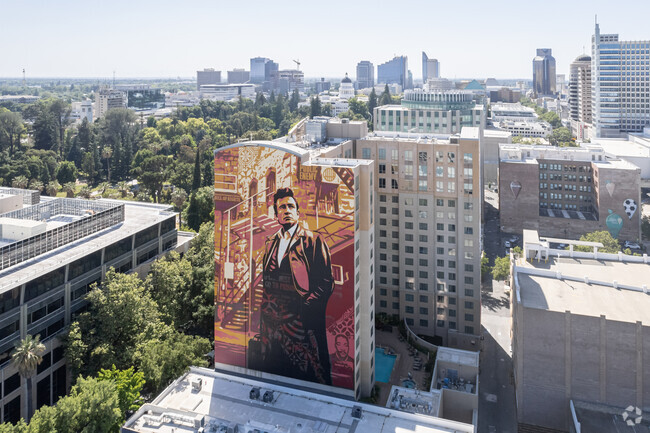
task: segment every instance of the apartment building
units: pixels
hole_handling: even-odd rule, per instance
[[[437,343],[462,348],[475,349],[480,327],[481,186],[481,173],[479,143],[479,128],[464,128],[459,135],[444,138],[405,138],[394,136],[369,136],[355,141],[356,157],[374,160],[376,203],[375,243],[377,247],[375,256],[377,312],[404,318],[408,326],[416,333],[433,337]]]
[[[569,93],[569,105],[571,126],[572,134],[580,140],[589,139],[592,121],[592,101],[591,97],[592,85],[591,81],[592,77],[591,62],[591,57],[587,55],[580,55],[570,64]]]

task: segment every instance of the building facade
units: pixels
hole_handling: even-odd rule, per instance
[[[148,84],[135,84],[133,85],[120,85],[116,86],[116,89],[124,93],[126,101],[126,108],[138,111],[154,110],[164,108],[165,106],[165,96],[160,88],[153,88]]]
[[[422,77],[423,83],[427,83],[428,80],[432,78],[440,78],[440,67],[439,63],[437,59],[429,59],[425,52],[423,50],[422,55]]]
[[[592,88],[592,82],[591,57],[586,55],[581,55],[575,59],[570,66],[569,89],[569,113],[571,124],[572,134],[580,139],[590,138],[589,132],[584,129],[590,129],[592,122],[592,100],[591,96]]]
[[[299,70],[292,70],[281,70],[277,71],[277,90],[283,93],[291,93],[295,90],[298,90],[300,92],[304,92],[304,73]]]
[[[567,239],[548,239],[533,231],[525,231],[523,237],[524,245],[523,260],[511,260],[511,281],[512,347],[517,415],[519,423],[543,428],[520,428],[520,431],[574,431],[575,412],[572,407],[574,402],[611,406],[619,409],[605,418],[599,429],[587,422],[581,428],[586,432],[637,431],[647,429],[647,425],[625,425],[625,418],[615,427],[612,421],[620,417],[628,406],[641,408],[645,413],[650,401],[650,364],[646,361],[650,353],[650,325],[647,312],[650,307],[650,299],[646,292],[650,266],[647,256],[641,257],[602,253],[597,243],[574,241]],[[568,250],[551,248],[551,242],[569,244]],[[573,251],[577,245],[587,247],[588,252]]]
[[[377,313],[403,318],[415,333],[432,337],[440,344],[475,350],[480,329],[481,187],[480,144],[479,128],[464,128],[459,136],[452,136],[447,139],[382,137],[367,137],[356,141],[356,157],[374,160],[376,201],[374,209],[376,215],[375,236],[377,249],[375,254]]]
[[[646,125],[650,124],[650,80],[650,40],[642,41],[619,41],[619,34],[600,34],[600,26],[596,23],[592,43],[591,69],[593,132],[595,137],[602,138],[618,137],[627,132],[641,132]]]
[[[374,66],[372,62],[366,61],[362,61],[357,64],[356,71],[357,89],[363,89],[373,87],[375,83],[375,77]]]
[[[228,81],[229,84],[235,84],[248,83],[250,80],[250,72],[243,69],[238,69],[236,68],[231,71],[227,71]]]
[[[104,116],[108,110],[115,108],[125,108],[126,104],[126,97],[124,92],[114,89],[108,88],[104,88],[95,93],[95,97],[96,119]]]
[[[388,84],[395,83],[400,85],[404,89],[408,89],[408,60],[407,56],[397,56],[390,60],[377,66],[377,84]]]
[[[608,157],[600,146],[588,145],[578,148],[559,148],[551,146],[527,145],[513,145],[500,145],[499,184],[499,206],[502,231],[510,233],[520,233],[526,229],[539,231],[540,235],[576,239],[589,232],[607,230],[617,239],[635,241],[640,239],[640,222],[641,212],[637,209],[640,202],[640,169],[629,162]]]
[[[358,399],[369,396],[374,384],[374,317],[375,313],[374,240],[373,161],[331,159],[305,148],[279,142],[248,142],[221,148],[215,151],[215,219],[224,229],[215,233],[215,365],[217,370],[233,372]],[[292,196],[281,196],[294,204],[299,216],[288,223],[277,194],[286,194],[288,189]],[[294,231],[282,254],[281,236]]]
[[[355,96],[355,91],[354,86],[351,79],[346,75],[341,81],[339,89],[339,98],[342,99],[349,100]]]
[[[242,98],[255,99],[255,86],[252,84],[220,84],[218,85],[203,85],[200,90],[200,95],[202,99],[208,99],[216,101],[229,101],[238,98]]]
[[[197,71],[197,90],[200,90],[202,85],[212,85],[221,84],[221,71],[218,71],[212,68],[207,68],[202,71]]]
[[[374,131],[386,131],[412,133],[452,134],[459,133],[463,127],[476,127],[485,128],[485,113],[483,105],[475,103],[472,93],[465,91],[431,91],[420,89],[406,90],[401,105],[388,105],[376,107],[373,114],[374,126]]]
[[[556,94],[556,63],[554,58],[552,55],[552,49],[548,48],[537,48],[537,54],[533,60],[533,89],[536,95],[541,96],[551,96]]]
[[[119,202],[110,200],[91,201],[59,198],[3,214],[1,220],[4,242],[0,252],[0,292],[2,299],[0,310],[0,379],[4,384],[0,407],[3,422],[16,422],[22,417],[26,417],[27,405],[24,381],[10,361],[10,354],[16,341],[30,335],[39,335],[47,349],[32,381],[33,409],[52,404],[60,397],[66,394],[69,379],[59,335],[88,306],[84,296],[91,288],[91,284],[102,282],[109,268],[113,268],[119,272],[143,271],[158,255],[178,247],[179,241],[176,226],[177,214],[170,212],[168,206]],[[7,236],[20,231],[25,232],[22,236]],[[62,217],[72,222],[61,224]],[[21,230],[8,230],[13,227]],[[65,245],[63,249],[56,248]]]
[[[271,61],[270,59],[263,57],[250,58],[250,79],[251,83],[260,84],[267,80],[266,69],[266,64]]]

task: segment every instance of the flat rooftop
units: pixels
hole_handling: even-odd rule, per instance
[[[619,286],[630,286],[639,288],[650,285],[650,264],[568,257],[569,251],[559,251],[555,250],[550,253],[550,257],[547,263],[536,261],[530,262],[521,260],[517,262],[517,277],[522,304],[526,307],[561,312],[570,311],[574,314],[589,316],[605,315],[608,319],[633,323],[639,321],[646,325],[650,325],[650,296],[642,291],[613,287],[611,282],[616,281]],[[557,273],[562,274],[562,279],[557,279]],[[589,282],[583,282],[586,276]],[[561,256],[557,257],[558,251]]]
[[[197,419],[204,425],[205,432],[226,432],[229,427],[237,425],[239,432],[253,432],[256,428],[261,432],[276,433],[303,432],[340,433],[366,432],[381,433],[412,433],[474,432],[472,425],[414,413],[409,413],[328,396],[220,373],[208,369],[192,367],[189,372],[173,383],[149,405],[145,405],[129,419],[123,427],[123,432],[154,433],[173,433],[198,432]],[[251,399],[251,392],[254,387],[260,387],[260,398]],[[273,391],[271,402],[264,402],[262,397],[268,391]],[[199,378],[202,382],[201,390],[193,389],[192,382],[196,383]],[[361,408],[361,417],[353,417],[354,407]]]
[[[601,146],[606,153],[621,157],[648,158],[650,157],[650,146],[645,146],[632,140],[620,139],[609,139],[593,138],[593,143]]]
[[[98,200],[102,202],[108,202],[118,204],[124,204],[125,214],[124,221],[100,231],[37,256],[0,271],[0,293],[32,280],[40,276],[59,268],[63,265],[85,256],[91,252],[109,245],[166,219],[173,215],[170,205],[162,205],[129,201],[107,200]]]
[[[600,407],[598,405],[575,402],[575,410],[577,419],[581,426],[581,431],[591,433],[609,433],[613,432],[620,433],[638,433],[650,431],[650,419],[648,419],[647,413],[642,413],[642,417],[638,425],[634,421],[638,416],[633,408],[624,420],[624,414],[627,408]],[[632,426],[626,422],[631,419],[632,421]]]

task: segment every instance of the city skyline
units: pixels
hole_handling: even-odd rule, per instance
[[[29,13],[26,19],[6,20],[0,32],[3,60],[0,64],[0,77],[21,77],[24,67],[27,78],[65,77],[112,78],[114,71],[117,78],[159,77],[194,77],[196,70],[210,67],[223,71],[249,67],[249,58],[259,56],[271,58],[283,69],[295,68],[294,60],[299,60],[306,77],[343,77],[346,72],[353,77],[358,61],[368,60],[377,65],[388,61],[395,55],[407,55],[415,80],[420,78],[421,50],[444,64],[444,78],[532,78],[531,62],[537,48],[551,48],[558,64],[557,73],[568,75],[570,63],[581,53],[589,54],[596,14],[603,33],[619,33],[623,40],[646,40],[649,36],[643,21],[650,11],[650,4],[625,1],[613,11],[606,1],[565,3],[549,2],[544,9],[531,7],[509,0],[498,1],[485,10],[482,3],[471,1],[462,15],[452,5],[409,0],[400,4],[401,14],[379,0],[349,3],[337,0],[322,4],[305,4],[284,0],[256,11],[245,5],[216,3],[198,0],[180,6],[169,1],[128,3],[122,0],[91,6],[76,0],[63,3],[28,1]],[[25,16],[25,3],[5,4],[5,16]],[[629,14],[628,2],[636,14]]]

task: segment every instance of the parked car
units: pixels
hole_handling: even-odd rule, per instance
[[[512,242],[508,240],[507,239],[504,243],[504,246],[507,248],[511,248],[512,246]]]
[[[640,249],[640,245],[637,243],[629,241],[625,241],[624,244],[624,248],[635,249]]]

